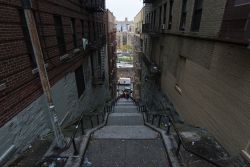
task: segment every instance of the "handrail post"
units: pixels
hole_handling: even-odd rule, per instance
[[[72,139],[74,151],[74,155],[78,155],[79,153],[76,147],[75,138],[73,137]]]
[[[168,117],[167,132],[167,136],[168,135],[170,134],[170,130],[171,126],[170,118]]]
[[[177,157],[178,155],[180,150],[181,144],[181,140],[179,139],[178,145],[176,153]]]
[[[96,116],[97,120],[97,124],[99,125],[99,115],[97,114]]]
[[[90,116],[91,125],[92,129],[94,126],[92,118],[92,116]]]
[[[154,123],[155,115],[153,113],[152,122],[151,124],[154,125]]]
[[[158,123],[158,127],[160,127],[161,119],[162,119],[162,115],[160,115],[159,118]]]

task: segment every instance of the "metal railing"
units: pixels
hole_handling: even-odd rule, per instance
[[[176,141],[177,145],[176,154],[178,156],[180,152],[181,146],[185,149],[184,150],[196,156],[202,160],[203,160],[216,167],[223,167],[223,166],[217,163],[190,149],[185,145],[185,142],[184,142],[179,130],[176,126],[175,122],[171,117],[170,115],[166,114],[164,110],[161,112],[149,112],[147,106],[145,105],[139,105],[139,110],[140,112],[144,112],[146,115],[146,121],[149,122],[149,118],[151,114],[152,117],[151,124],[154,125],[155,118],[159,117],[158,122],[158,127],[160,127],[162,119],[163,120],[164,117],[167,118],[168,121],[167,126],[167,135],[170,135],[170,130],[172,126],[174,131],[175,131],[177,138],[178,141]]]
[[[76,135],[78,134],[79,130],[81,130],[81,134],[84,135],[85,135],[84,120],[87,117],[91,124],[91,127],[94,128],[94,123],[92,118],[95,117],[96,117],[97,123],[98,126],[100,124],[100,120],[99,119],[101,114],[102,116],[102,123],[105,119],[106,112],[107,113],[109,113],[113,111],[113,107],[115,104],[117,100],[117,99],[112,100],[112,101],[105,105],[102,112],[83,112],[75,127],[75,131],[74,129],[73,134],[70,141],[69,146],[73,145],[74,153],[74,155],[78,155],[79,154],[79,150],[77,149],[76,142]]]

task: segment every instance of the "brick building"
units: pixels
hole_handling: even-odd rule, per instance
[[[225,147],[231,154],[236,155],[242,152],[245,156],[249,158],[250,150],[249,142],[250,138],[249,128],[250,126],[249,121],[250,96],[249,92],[250,84],[250,58],[249,43],[250,35],[249,14],[250,4],[249,0],[222,0],[218,1],[202,0],[144,0],[146,7],[150,6],[150,10],[144,12],[142,24],[142,32],[140,38],[143,49],[144,56],[143,57],[145,64],[153,64],[155,68],[151,72],[152,75],[157,75],[157,77],[148,76],[148,74],[142,73],[142,80],[152,80],[164,94],[168,96],[173,103],[177,111],[188,123],[208,129]],[[158,72],[154,71],[156,68]]]
[[[2,0],[0,3],[0,76],[0,140],[1,144],[0,149],[0,156],[4,154],[9,148],[13,148],[12,152],[19,151],[23,149],[37,137],[44,135],[49,131],[50,127],[48,116],[48,105],[43,93],[40,80],[33,46],[27,24],[27,18],[25,17],[24,8],[31,10],[34,16],[44,59],[44,64],[47,70],[49,80],[52,92],[52,96],[55,106],[60,126],[65,126],[70,122],[75,119],[84,111],[88,111],[98,105],[103,103],[109,95],[107,88],[109,84],[107,79],[109,74],[108,67],[108,61],[106,40],[107,32],[107,17],[105,7],[105,1],[101,0],[94,1],[88,0],[79,1],[77,0],[65,0],[61,1],[45,0],[30,0],[31,5],[27,7],[26,1],[18,0],[14,1]]]

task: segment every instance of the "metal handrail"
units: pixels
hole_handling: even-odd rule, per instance
[[[191,150],[185,145],[185,143],[182,138],[180,134],[180,132],[178,128],[176,127],[175,123],[171,117],[172,116],[170,116],[166,114],[160,114],[152,113],[152,115],[157,116],[163,117],[161,116],[167,117],[169,122],[167,130],[167,134],[170,134],[170,130],[171,126],[171,124],[173,128],[176,133],[177,137],[179,141],[177,143],[178,145],[176,153],[178,156],[180,149],[181,145],[184,149],[186,151],[198,157],[203,160],[204,160],[209,163],[217,167],[224,167],[211,160],[207,158],[202,155]],[[139,111],[144,112],[146,113],[147,119],[148,122],[148,116],[147,114],[150,114],[150,112],[148,112],[147,108],[144,104],[143,106],[139,106]],[[161,118],[160,120],[159,118],[158,127],[160,124]],[[153,124],[153,119],[152,122]]]
[[[83,112],[80,117],[80,118],[77,123],[75,127],[75,131],[74,129],[73,134],[71,138],[70,142],[68,146],[72,146],[70,145],[73,144],[74,154],[74,155],[78,155],[79,153],[79,151],[77,149],[75,139],[79,129],[80,126],[81,128],[82,135],[86,134],[85,133],[83,122],[84,117],[89,117],[91,122],[91,126],[93,129],[94,125],[92,119],[93,116],[96,116],[97,118],[97,123],[99,126],[99,114],[102,113],[102,117],[104,122],[104,118],[105,114],[111,112],[113,110],[113,106],[114,106],[117,100],[118,99],[115,99],[111,101],[111,103],[107,105],[107,103],[104,107],[103,112],[95,113],[89,113]]]

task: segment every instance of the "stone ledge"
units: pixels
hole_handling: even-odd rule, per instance
[[[60,56],[59,60],[60,58],[60,61],[64,61],[70,59],[70,55],[69,54],[65,54],[61,56]]]
[[[39,72],[38,68],[34,68],[32,71],[32,74],[35,74],[39,73]],[[45,66],[46,70],[48,67],[48,63],[46,63]]]

